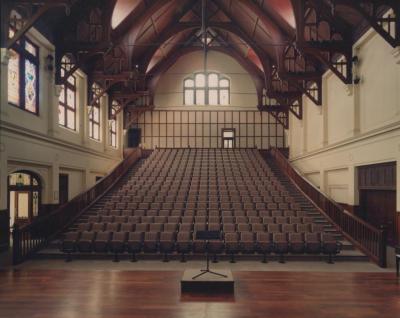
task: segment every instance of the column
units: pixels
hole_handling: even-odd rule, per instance
[[[50,189],[51,196],[48,203],[51,204],[58,204],[59,202],[59,175],[60,171],[59,162],[59,158],[57,154],[51,168],[51,191]]]
[[[8,157],[5,145],[2,141],[0,144],[0,210],[4,210],[7,209],[8,195],[8,168],[7,159]]]
[[[329,92],[327,88],[327,81],[326,77],[323,77],[322,82],[322,119],[323,123],[322,128],[323,132],[322,141],[322,146],[323,148],[327,146],[328,144],[328,116],[328,103],[327,101]]]
[[[326,177],[326,173],[324,169],[321,169],[320,172],[320,191],[325,194],[327,194],[327,190]]]
[[[307,137],[308,124],[307,115],[308,101],[306,101],[306,97],[304,95],[303,98],[303,118],[301,122],[301,123],[303,130],[303,146],[302,153],[305,154],[307,153],[308,146]]]
[[[104,151],[105,152],[109,151],[108,143],[109,145],[108,136],[108,105],[109,99],[108,95],[104,95],[100,100],[101,104],[101,128],[102,140]]]
[[[357,169],[354,165],[350,165],[348,171],[348,182],[347,180],[348,186],[348,200],[347,204],[354,206],[355,206],[359,205],[359,201],[358,182]]]
[[[8,49],[2,48],[0,50],[0,69],[1,67],[0,74],[0,120],[4,120],[8,115],[7,111],[8,99],[8,65],[10,57]]]

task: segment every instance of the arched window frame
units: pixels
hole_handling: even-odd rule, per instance
[[[27,38],[24,36],[12,46],[10,50],[11,59],[16,59],[16,63],[18,63],[17,69],[18,95],[18,101],[10,99],[10,87],[8,93],[8,102],[12,105],[17,107],[23,110],[34,114],[39,115],[39,47]],[[30,107],[27,104],[27,83],[26,79],[27,75],[27,65],[31,65],[34,70],[35,76],[34,89],[35,95],[35,104]],[[9,38],[12,38],[17,31],[17,29],[11,25],[9,27]],[[10,76],[10,69],[7,75]],[[8,79],[9,83],[10,79]]]
[[[31,171],[22,170],[11,173],[8,177],[8,200],[10,200],[10,196],[11,192],[29,192],[28,213],[28,221],[31,222],[35,218],[39,216],[41,205],[41,196],[42,186],[41,182],[40,177]],[[21,174],[29,176],[30,180],[29,184],[18,185],[20,184],[16,183],[15,185],[11,183],[11,178],[13,174],[17,175],[21,175]],[[35,208],[34,199],[35,192],[39,196],[36,198],[37,202],[36,210]],[[15,217],[16,221],[24,219],[17,215]]]
[[[59,100],[59,125],[65,128],[75,131],[77,126],[76,123],[77,101],[77,80],[75,76],[71,75],[63,85]],[[62,77],[69,72],[73,65],[71,58],[67,56],[63,56],[61,63],[61,68],[60,72]],[[72,117],[67,115],[72,114]]]
[[[110,111],[109,117],[108,138],[109,146],[114,147],[112,148],[117,148],[118,141],[117,134],[117,111],[120,107],[119,103],[113,99],[112,104]]]
[[[102,90],[101,86],[96,83],[93,83],[90,92],[91,96],[90,100],[92,105],[90,105],[88,110],[89,124],[89,138],[90,138],[96,141],[100,141],[101,139],[101,107],[100,102],[101,98],[99,98],[94,102],[92,102],[95,98],[101,94]]]
[[[216,72],[211,71],[206,73],[202,72],[197,72],[192,75],[185,78],[183,82],[183,104],[187,106],[200,105],[221,105],[226,106],[230,105],[230,79],[226,76]],[[216,75],[218,79],[218,83],[214,86],[210,86],[210,76],[214,76],[212,75]],[[205,79],[204,86],[198,85],[196,80],[199,75],[203,75]],[[211,94],[216,91],[217,103],[210,104],[210,102],[213,98]],[[223,103],[223,94],[227,93],[227,102]],[[227,81],[228,84],[226,86],[222,86],[222,81]],[[204,103],[199,103],[199,98],[204,99]],[[200,95],[203,90],[204,92],[204,97]],[[188,97],[188,92],[193,92],[189,95]],[[187,99],[189,98],[193,100],[193,102]]]

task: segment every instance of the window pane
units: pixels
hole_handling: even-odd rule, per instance
[[[20,101],[19,88],[20,90],[19,61],[20,61],[19,54],[12,50],[10,50],[10,58],[8,68],[8,100],[9,102],[18,106],[20,105]]]
[[[203,74],[196,74],[195,81],[195,83],[196,87],[205,87],[205,75]]]
[[[25,47],[26,51],[27,51],[34,56],[37,56],[37,51],[36,47],[27,41],[25,41]]]
[[[226,138],[233,138],[234,136],[234,132],[232,131],[224,131],[223,133],[223,137]]]
[[[194,81],[191,79],[187,79],[186,81],[185,79],[185,83],[184,86],[189,88],[193,88],[194,86]]]
[[[67,127],[74,130],[75,128],[75,112],[74,112],[70,110],[68,110],[67,113]]]
[[[94,139],[99,140],[100,138],[100,128],[98,124],[94,124],[94,133],[93,137]]]
[[[209,90],[209,104],[212,105],[218,105],[218,90],[214,89],[216,90]]]
[[[34,191],[32,196],[33,212],[33,217],[37,217],[38,216],[39,206],[39,193],[35,191]]]
[[[194,103],[194,90],[186,89],[185,92],[185,99],[184,104],[187,105],[193,105]]]
[[[63,126],[65,125],[65,108],[61,105],[59,105],[58,112],[58,116],[59,124]]]
[[[23,192],[17,192],[17,199],[18,205],[17,203],[18,209],[17,213],[18,217],[18,218],[27,219],[29,216],[29,193]]]
[[[64,86],[62,86],[60,95],[59,100],[61,103],[65,103],[65,93]]]
[[[223,80],[220,80],[220,87],[228,88],[230,86],[229,84],[229,80],[225,79],[221,79]]]
[[[111,136],[111,146],[116,147],[116,136],[117,135],[113,134]]]
[[[208,83],[209,87],[218,87],[218,75],[214,73],[210,74],[209,73],[208,79]]]
[[[229,105],[229,90],[220,90],[220,104],[223,105]]]
[[[68,106],[75,109],[75,92],[70,89],[67,89],[67,102]]]
[[[37,70],[36,65],[32,63],[28,60],[25,60],[25,109],[31,112],[36,112],[37,108],[37,97],[36,93],[37,81]]]
[[[75,86],[75,83],[76,81],[74,76],[70,76],[67,81],[72,85]]]
[[[205,105],[205,90],[197,90],[196,93],[196,105]]]
[[[93,107],[93,119],[95,122],[99,122],[100,120],[100,109],[96,107]]]

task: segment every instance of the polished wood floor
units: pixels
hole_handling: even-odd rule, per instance
[[[303,273],[281,272],[233,272],[236,282],[235,296],[221,295],[181,295],[179,282],[183,272],[132,272],[102,271],[22,270],[0,272],[0,317],[13,318],[76,318],[113,317],[130,318],[134,317],[193,318],[234,318],[238,317],[249,318],[282,317],[311,318],[315,317],[332,318],[400,317],[400,283],[392,273]]]

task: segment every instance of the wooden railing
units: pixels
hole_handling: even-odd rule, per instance
[[[363,220],[345,210],[338,204],[323,194],[315,187],[297,172],[281,152],[274,148],[268,153],[273,157],[280,168],[314,204],[326,216],[341,230],[344,236],[363,252],[373,261],[382,267],[386,267],[386,231],[378,229],[367,223]]]
[[[113,187],[127,172],[131,166],[141,158],[141,149],[135,149],[126,155],[125,159],[111,172],[99,181],[91,188],[77,196],[48,215],[34,221],[30,224],[22,227],[14,226],[13,233],[13,261],[14,265],[19,264],[34,254],[48,242],[52,238],[58,234],[72,223],[81,215],[94,204]]]

